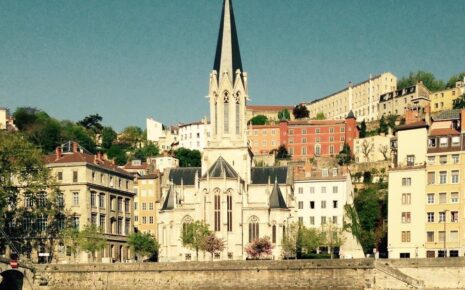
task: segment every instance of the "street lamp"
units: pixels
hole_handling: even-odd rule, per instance
[[[446,239],[446,223],[447,219],[446,214],[447,216],[447,211],[450,211],[446,209],[442,212],[444,212],[444,221],[443,219],[444,223],[444,258],[447,258]]]

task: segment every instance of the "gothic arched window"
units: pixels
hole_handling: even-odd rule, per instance
[[[214,95],[214,127],[214,134],[216,135],[218,132],[218,96],[215,92]]]
[[[193,217],[187,216],[183,218],[182,223],[182,229],[183,237],[187,237],[188,235],[189,228],[188,225],[192,223],[193,219],[191,218]]]
[[[273,224],[272,229],[272,243],[276,243],[276,234],[277,236],[276,228],[276,224]]]
[[[236,118],[235,122],[236,134],[239,135],[240,133],[240,92],[237,92],[235,98],[235,118]]]
[[[218,189],[217,188],[214,192],[214,229],[215,231],[219,231],[221,230],[221,226],[220,221],[221,223],[221,201],[220,190]]]
[[[224,103],[224,133],[228,134],[229,132],[229,93],[228,91],[224,91],[223,95]]]
[[[249,243],[250,243],[258,239],[259,237],[259,221],[257,217],[256,216],[252,216],[249,221]]]
[[[228,190],[227,195],[227,228],[228,232],[232,232],[232,207],[233,203],[232,196],[232,191],[230,190]]]

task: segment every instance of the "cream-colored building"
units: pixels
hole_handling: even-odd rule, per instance
[[[428,125],[424,122],[417,122],[397,127],[396,137],[392,139],[393,161],[393,167],[389,170],[388,209],[388,250],[389,258],[423,258],[426,256],[425,245],[426,238],[425,233],[425,195],[426,173],[425,166],[427,147]]]
[[[177,148],[179,142],[179,138],[178,133],[179,128],[175,126],[165,127],[162,123],[157,121],[152,118],[147,118],[146,121],[147,140],[153,142],[158,145],[159,149],[162,151],[168,151]]]
[[[162,173],[167,169],[170,168],[175,168],[179,167],[179,160],[167,154],[166,154],[155,157],[148,158],[147,162],[155,169]]]
[[[204,118],[197,122],[190,123],[186,124],[181,124],[178,126],[179,130],[178,132],[179,136],[179,147],[186,148],[186,149],[202,151],[206,145],[207,139],[211,133],[211,129],[210,124],[207,119],[208,118]]]
[[[360,83],[356,84],[349,83],[348,87],[332,94],[305,104],[308,108],[312,118],[322,111],[327,119],[344,119],[351,110],[359,121],[372,121],[377,119],[379,115],[378,110],[378,104],[380,99],[380,95],[396,90],[397,82],[397,77],[388,71],[370,78]]]
[[[449,110],[453,108],[453,101],[463,94],[465,93],[465,79],[457,82],[455,87],[440,91],[432,93],[430,93],[429,97],[430,101],[431,111],[433,113],[439,112],[445,110]]]
[[[0,107],[0,130],[6,130],[13,131],[17,131],[17,129],[14,123],[14,120],[12,116],[8,114],[10,113],[9,112],[7,108]]]
[[[422,82],[418,82],[415,86],[411,86],[403,89],[390,91],[390,92],[383,94],[379,97],[378,112],[378,118],[384,115],[403,115],[408,110],[415,110],[423,113],[426,106],[429,105],[429,100],[428,96],[430,93],[428,89],[424,86]]]
[[[247,105],[246,108],[246,120],[248,121],[254,117],[259,115],[263,115],[267,117],[268,120],[274,122],[279,122],[278,113],[284,110],[288,110],[289,114],[290,120],[294,120],[293,110],[293,106],[271,105]]]
[[[134,185],[135,200],[134,203],[134,226],[140,231],[152,234],[156,238],[158,238],[157,228],[158,212],[160,209],[160,202],[161,182],[162,174],[158,171],[154,173],[138,177]]]
[[[63,196],[65,209],[73,218],[73,225],[82,230],[86,225],[93,224],[101,228],[107,241],[106,249],[95,254],[98,261],[106,262],[115,261],[124,261],[132,259],[134,255],[127,243],[128,235],[133,232],[134,222],[133,206],[134,202],[133,183],[133,175],[119,168],[109,161],[104,159],[101,154],[93,155],[89,153],[75,142],[69,142],[57,148],[55,154],[46,156],[46,164],[56,178]],[[79,255],[79,262],[90,262],[91,257],[88,253],[82,252]],[[59,259],[63,260],[72,258],[66,256],[66,251],[60,253]]]
[[[281,243],[286,226],[294,219],[294,198],[291,177],[287,167],[268,167],[252,168],[252,155],[247,143],[247,123],[245,111],[248,94],[247,74],[243,71],[231,1],[225,0],[221,22],[221,27],[214,65],[214,69],[210,76],[209,98],[211,127],[212,132],[202,155],[202,166],[194,168],[174,168],[165,173],[166,177],[162,189],[161,208],[159,212],[158,231],[160,246],[159,261],[183,261],[196,259],[196,252],[182,245],[180,237],[185,224],[198,220],[206,222],[217,237],[225,240],[225,250],[214,255],[214,260],[243,260],[247,257],[245,246],[257,239],[268,235],[275,246],[272,255],[275,259],[281,258]],[[211,256],[200,253],[199,260],[210,260]]]
[[[358,163],[374,162],[388,160],[391,158],[390,138],[393,136],[378,135],[354,139],[354,154],[355,162]]]

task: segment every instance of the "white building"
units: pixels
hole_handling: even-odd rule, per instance
[[[183,124],[179,125],[179,147],[188,148],[186,149],[203,151],[205,147],[207,142],[207,138],[211,135],[210,125],[205,117],[200,121],[187,124]]]
[[[150,158],[146,161],[150,164],[153,165],[155,169],[161,172],[164,172],[166,168],[167,169],[171,168],[175,168],[179,167],[179,161],[178,159],[168,155],[162,155],[164,156],[159,156]]]
[[[250,149],[247,144],[245,106],[248,98],[247,74],[243,72],[231,1],[225,0],[221,22],[221,26],[213,71],[210,75],[209,99],[210,105],[210,116],[212,132],[203,151],[201,167],[172,169],[167,173],[162,190],[161,209],[159,213],[158,230],[160,246],[159,261],[174,261],[195,260],[196,252],[183,246],[180,237],[184,224],[199,220],[208,224],[217,237],[225,240],[225,249],[214,258],[218,260],[242,260],[247,257],[244,248],[251,242],[258,238],[268,236],[274,245],[273,257],[278,260],[281,256],[281,241],[287,225],[294,217],[294,201],[291,178],[287,167],[272,167],[252,168],[252,158]],[[199,254],[199,260],[211,260],[210,255]]]
[[[351,222],[346,218],[345,205],[353,205],[354,191],[350,175],[347,168],[343,167],[338,168],[324,168],[320,170],[308,170],[302,171],[296,170],[294,173],[294,183],[295,197],[297,208],[297,214],[299,221],[305,226],[311,228],[324,228],[330,226],[335,226],[340,229],[344,227],[344,222]],[[364,258],[363,250],[360,245],[351,234],[344,233],[343,243],[341,247],[341,257],[349,258]]]
[[[7,109],[3,108],[0,107],[0,130],[4,130],[7,129]]]
[[[161,138],[165,136],[165,134],[162,123],[157,121],[152,118],[148,118],[147,117],[146,122],[147,140],[150,141],[155,142],[159,142]]]

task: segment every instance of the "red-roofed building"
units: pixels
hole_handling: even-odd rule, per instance
[[[74,226],[82,230],[85,226],[93,224],[102,229],[108,244],[103,250],[96,253],[96,261],[108,262],[113,261],[124,261],[132,259],[134,255],[127,243],[128,235],[133,232],[134,224],[134,195],[133,191],[134,179],[132,174],[118,167],[111,161],[107,160],[99,153],[94,155],[88,152],[77,143],[70,141],[56,148],[56,152],[45,157],[46,164],[56,178],[62,193],[65,208],[72,216]],[[89,254],[82,251],[78,256],[80,262],[90,262]],[[58,259],[63,260],[71,259],[64,248],[58,255]]]

